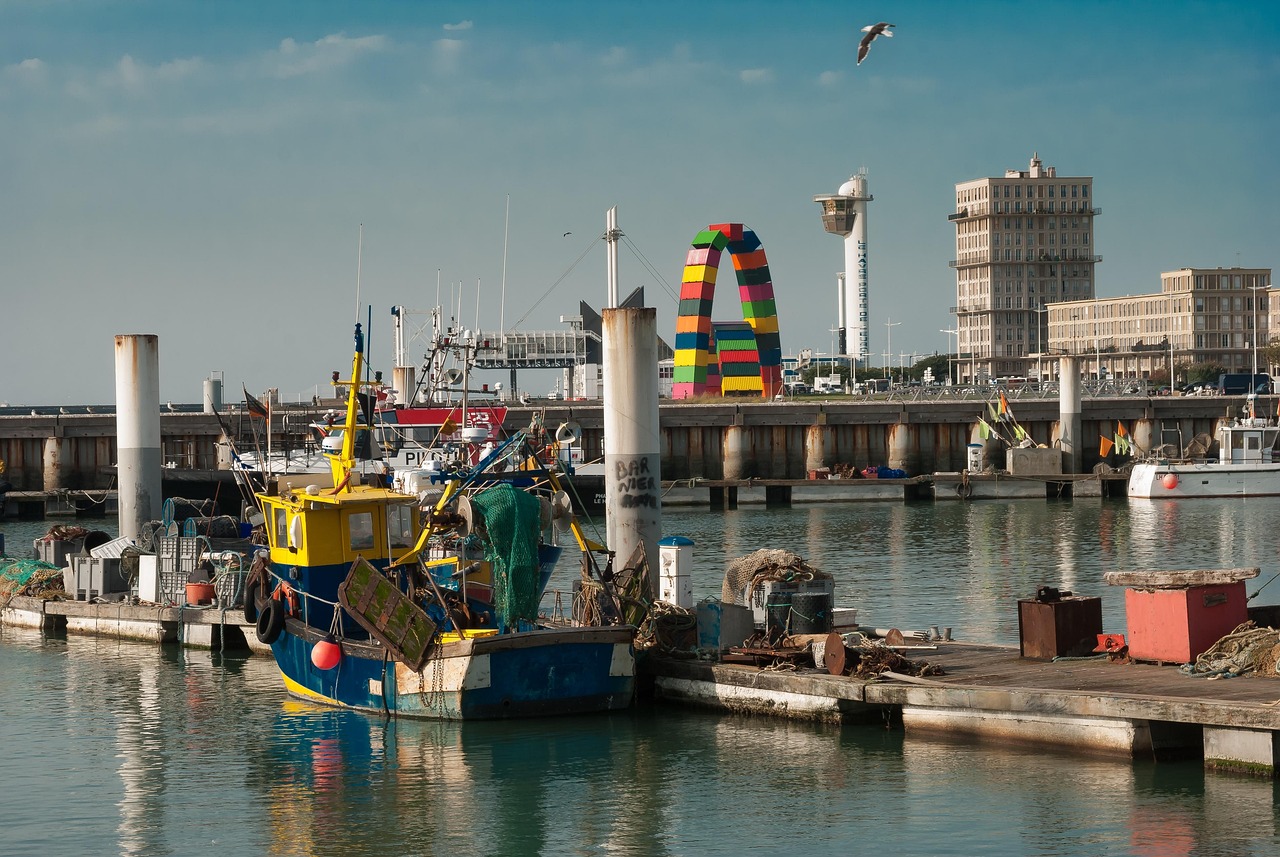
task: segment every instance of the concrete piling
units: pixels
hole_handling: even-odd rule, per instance
[[[135,334],[115,336],[116,425],[120,536],[137,539],[145,522],[160,519],[163,502],[161,480],[161,443],[158,366],[158,337],[154,335]]]
[[[658,374],[656,309],[652,308],[607,308],[603,310],[604,408],[606,525],[608,545],[620,561],[626,562],[641,544],[652,569],[658,568],[658,541],[661,537],[661,444],[658,403]],[[658,598],[658,576],[652,574],[652,597]]]

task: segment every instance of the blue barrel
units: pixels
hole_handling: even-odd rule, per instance
[[[791,634],[821,634],[830,632],[833,628],[832,597],[829,592],[797,592],[792,595],[791,614]]]

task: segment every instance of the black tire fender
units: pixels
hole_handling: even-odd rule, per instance
[[[284,628],[286,613],[286,604],[280,599],[272,598],[267,601],[261,610],[256,622],[256,637],[262,644],[271,645],[278,639]]]
[[[262,586],[261,579],[256,575],[251,574],[245,584],[243,595],[243,603],[244,619],[247,624],[256,624],[261,613],[259,603]]]

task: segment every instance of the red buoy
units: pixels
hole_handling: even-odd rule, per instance
[[[329,670],[335,668],[340,661],[342,653],[340,646],[330,633],[314,645],[311,654],[311,660],[314,666],[321,670]]]
[[[1177,487],[1179,481],[1178,476],[1174,473],[1165,473],[1162,478],[1162,484],[1164,488],[1171,490]]]

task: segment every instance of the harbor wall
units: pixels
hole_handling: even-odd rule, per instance
[[[979,441],[978,416],[991,420],[988,402],[976,399],[964,401],[847,400],[784,402],[718,400],[694,403],[663,402],[660,406],[661,473],[664,481],[695,479],[802,479],[819,468],[889,466],[917,475],[965,470],[968,443]],[[7,465],[5,477],[19,491],[99,490],[112,488],[117,460],[115,416],[111,414],[0,415],[0,457]],[[1099,462],[1099,438],[1114,436],[1119,421],[1134,438],[1188,445],[1197,434],[1212,435],[1239,400],[1215,397],[1135,398],[1088,398],[1081,403],[1081,472],[1091,472]],[[226,469],[230,461],[219,453],[220,423],[211,413],[161,413],[162,458],[166,481],[187,471],[208,472]],[[604,415],[600,403],[571,401],[508,409],[505,430],[525,429],[536,416],[552,434],[562,421],[579,423],[587,461],[603,456]],[[1057,399],[1011,400],[1018,422],[1036,443],[1052,446],[1059,435],[1059,405]],[[321,418],[325,409],[299,406],[292,411],[274,414],[276,449],[283,434],[300,444],[308,421]],[[253,449],[252,437],[236,418],[226,420],[241,449]],[[987,447],[996,467],[1004,465],[998,443]],[[1260,403],[1259,412],[1273,413],[1277,403]]]

